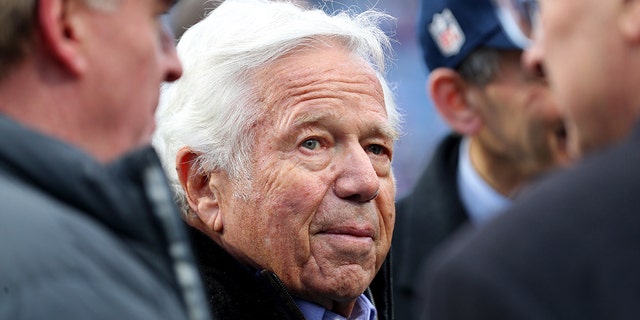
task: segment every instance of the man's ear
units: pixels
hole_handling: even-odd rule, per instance
[[[469,90],[469,86],[463,78],[454,70],[447,68],[437,68],[430,73],[427,85],[427,91],[432,99],[439,113],[452,129],[463,135],[473,134],[479,131],[482,126],[482,118],[475,108],[471,105],[467,99],[467,90]]]
[[[84,30],[82,19],[87,19],[89,16],[85,14],[88,9],[79,1],[69,0],[39,0],[37,7],[37,11],[38,27],[45,47],[59,63],[75,75],[82,74],[87,67],[87,60],[83,54],[81,41]]]
[[[223,228],[222,217],[220,214],[220,207],[217,189],[210,181],[210,173],[203,172],[194,165],[199,155],[187,147],[178,150],[176,157],[176,168],[178,177],[181,185],[186,194],[186,199],[191,210],[195,215],[188,215],[187,222],[191,225],[208,234],[215,232],[221,232]]]
[[[636,44],[640,43],[640,0],[622,0],[620,3],[624,4],[620,8],[620,26],[623,33],[626,38]]]

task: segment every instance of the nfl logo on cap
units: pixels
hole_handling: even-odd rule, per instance
[[[432,37],[437,45],[443,56],[451,56],[459,53],[465,41],[465,36],[461,28],[453,14],[449,9],[444,9],[442,13],[436,13],[433,17],[431,24],[429,26],[429,30]]]

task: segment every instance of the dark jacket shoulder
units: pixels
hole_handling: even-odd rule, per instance
[[[459,153],[462,137],[456,134],[449,134],[440,142],[433,155],[410,194],[399,200],[396,205],[396,223],[394,231],[392,250],[392,256],[395,314],[398,319],[414,319],[413,302],[416,296],[417,282],[421,266],[436,247],[468,221],[468,215],[458,194],[457,175],[459,159]]]
[[[62,142],[32,131],[7,118],[0,116],[0,192],[0,271],[0,319],[60,318],[69,319],[185,319],[186,314],[175,279],[164,235],[150,209],[142,186],[136,175],[127,175],[146,168],[137,164],[155,165],[153,150],[142,150],[132,158],[108,168],[98,163],[86,154]]]
[[[493,319],[500,317],[527,319],[633,319],[639,314],[640,282],[637,271],[640,267],[640,256],[636,255],[640,248],[640,202],[637,197],[640,185],[640,126],[635,131],[628,141],[589,156],[570,168],[545,178],[522,194],[506,212],[482,228],[461,234],[439,252],[430,266],[433,292],[426,292],[430,319],[464,319],[470,317],[481,319]]]

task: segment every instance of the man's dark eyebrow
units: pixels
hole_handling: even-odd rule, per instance
[[[323,120],[331,118],[331,113],[323,113],[319,114],[308,114],[301,117],[295,120],[292,125],[295,128],[303,127],[309,125],[317,124]],[[387,122],[382,126],[374,128],[372,132],[378,135],[383,136],[388,139],[395,141],[399,138],[399,133],[391,124]]]

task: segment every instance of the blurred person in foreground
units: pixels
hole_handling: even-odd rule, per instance
[[[389,19],[387,15],[372,10],[353,17],[345,13],[329,16],[321,10],[306,10],[291,3],[260,0],[226,0],[206,18],[185,32],[178,45],[178,53],[184,64],[184,77],[163,89],[157,135],[154,139],[183,206],[185,219],[193,228],[192,232],[210,302],[215,306],[217,319],[391,319],[389,266],[382,267],[390,247],[395,217],[394,203],[395,185],[391,165],[394,143],[398,136],[399,116],[383,76],[390,47],[389,39],[377,25]]]
[[[394,293],[396,316],[400,319],[417,318],[412,303],[423,284],[416,282],[421,266],[437,246],[464,225],[481,226],[507,207],[522,188],[559,165],[568,163],[563,122],[552,99],[545,80],[540,75],[521,66],[522,46],[508,37],[490,0],[424,0],[421,7],[419,31],[425,62],[430,72],[427,85],[428,92],[440,114],[454,131],[441,141],[426,169],[410,194],[397,203],[397,218],[393,241]]]
[[[178,79],[182,71],[173,43],[160,22],[160,16],[171,7],[172,1],[146,0],[111,1],[83,0],[3,0],[0,8],[0,180],[0,319],[207,319],[207,310],[196,267],[189,255],[188,238],[175,214],[177,210],[159,160],[149,145],[161,83]]]
[[[509,1],[497,4],[506,27],[514,35],[521,29],[525,34],[534,34],[532,46],[525,52],[524,63],[527,68],[545,71],[560,110],[566,121],[569,154],[580,159],[576,165],[541,182],[521,196],[509,210],[480,230],[467,232],[454,240],[432,261],[425,303],[424,319],[636,319],[640,313],[640,254],[640,191],[640,128],[638,124],[640,113],[640,20],[640,1],[615,0]]]

